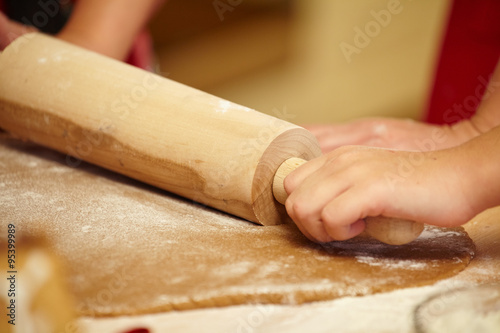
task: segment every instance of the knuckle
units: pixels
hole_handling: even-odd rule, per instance
[[[321,213],[321,219],[323,222],[328,224],[333,223],[335,216],[332,209],[323,209]]]
[[[291,206],[294,215],[298,220],[306,222],[310,219],[311,213],[310,208],[309,210],[308,205],[299,200],[300,201],[294,201]]]
[[[329,155],[325,163],[325,164],[329,164],[333,166],[346,165],[356,165],[355,161],[356,162],[359,157],[360,149],[353,146],[343,146],[336,149],[333,154]]]
[[[348,232],[349,228],[344,226],[339,226],[335,224],[331,221],[325,221],[324,224],[328,235],[333,239],[339,241],[347,240],[347,239],[351,238]]]
[[[290,174],[284,178],[283,183],[284,188],[287,193],[290,193],[296,188],[297,184],[296,176],[292,173]]]
[[[376,216],[381,215],[384,211],[385,203],[392,201],[385,196],[384,192],[379,184],[372,183],[370,184],[366,184],[356,197],[358,200],[355,208],[359,211],[359,218],[363,218],[367,216]]]
[[[334,232],[330,232],[329,235],[334,239],[338,241],[342,241],[347,240],[351,238],[347,233],[342,231],[343,230],[337,230]]]
[[[318,220],[314,222],[309,224],[309,232],[314,241],[318,243],[325,243],[329,242],[333,240],[326,231],[323,225],[322,221]]]

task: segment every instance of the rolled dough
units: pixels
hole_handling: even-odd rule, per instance
[[[77,311],[82,315],[99,316],[146,313],[251,303],[272,303],[297,304],[346,296],[362,295],[401,288],[425,285],[456,274],[465,268],[473,256],[474,245],[462,228],[449,229],[427,228],[418,240],[404,246],[390,246],[372,240],[362,239],[318,245],[310,242],[293,225],[259,226],[171,195],[165,192],[85,163],[73,168],[66,166],[66,156],[31,144],[4,138],[0,140],[0,210],[4,221],[16,224],[18,231],[31,236],[45,235],[54,251],[65,263],[71,288],[78,301]],[[2,223],[1,237],[4,237],[6,223]]]

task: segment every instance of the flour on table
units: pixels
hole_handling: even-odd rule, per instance
[[[52,249],[65,264],[70,285],[78,301],[78,313],[92,316],[108,316],[260,303],[292,304],[363,295],[398,289],[432,284],[439,280],[455,275],[467,266],[473,254],[474,246],[462,228],[448,229],[428,228],[419,239],[407,245],[391,246],[373,240],[357,239],[320,245],[311,243],[292,225],[260,226],[172,195],[166,192],[85,163],[74,169],[67,166],[66,156],[37,146],[4,139],[0,144],[0,164],[4,166],[0,181],[4,186],[0,192],[0,210],[6,220],[16,224],[20,233],[46,237]]]

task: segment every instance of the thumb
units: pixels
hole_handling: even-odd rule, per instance
[[[0,12],[0,50],[4,50],[7,46],[20,36],[27,33],[37,31],[37,29],[33,27],[27,26],[9,19],[4,13]]]

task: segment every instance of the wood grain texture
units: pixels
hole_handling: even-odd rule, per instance
[[[319,146],[311,133],[293,124],[222,99],[42,34],[32,33],[19,38],[0,55],[0,125],[6,130],[22,138],[54,149],[67,154],[66,163],[75,166],[84,160],[226,212],[263,225],[281,224],[288,219],[285,208],[274,199],[272,187],[276,171],[283,162],[292,157],[308,160],[321,155]],[[378,223],[376,227],[368,226],[371,235],[385,243],[397,245],[406,243],[416,238],[422,229],[414,228],[413,224],[395,223]]]
[[[0,57],[0,123],[3,128],[19,137],[54,149],[67,154],[68,165],[78,165],[81,159],[153,185],[185,197],[260,224],[269,225],[281,223],[287,218],[285,210],[274,202],[271,189],[272,179],[277,168],[287,158],[294,156],[309,159],[321,154],[315,139],[308,131],[292,124],[216,97],[175,82],[44,35],[35,33],[23,36],[8,47]]]
[[[0,139],[0,207],[4,220],[14,222],[19,233],[34,237],[45,235],[51,251],[59,256],[67,271],[70,290],[77,296],[76,309],[79,314],[91,316],[104,316],[147,313],[234,305],[271,303],[296,305],[307,302],[375,293],[413,286],[427,285],[456,274],[466,267],[474,253],[474,245],[461,228],[450,229],[428,228],[416,242],[396,247],[384,244],[372,239],[358,238],[343,242],[315,244],[306,239],[293,224],[262,227],[190,202],[153,187],[84,162],[77,169],[65,166],[65,156],[34,144]],[[6,239],[4,225],[0,224],[0,239]],[[223,333],[229,329],[207,330]],[[107,332],[96,329],[89,332]],[[113,332],[126,331],[114,328]]]

